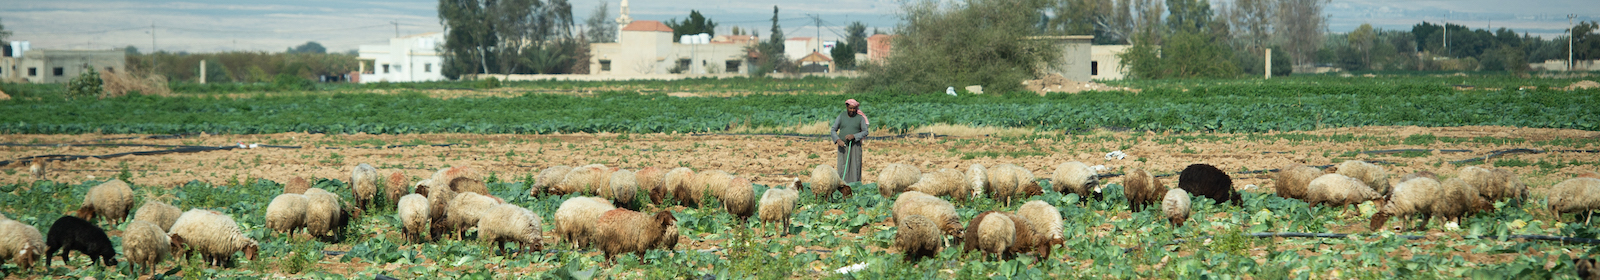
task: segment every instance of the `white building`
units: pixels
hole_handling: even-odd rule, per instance
[[[755,45],[757,38],[746,35],[721,35],[698,44],[687,44],[673,41],[673,31],[662,22],[650,20],[632,21],[621,29],[618,43],[590,43],[590,75],[624,75],[691,74],[748,74],[750,53],[746,49]]]
[[[1131,45],[1091,45],[1090,77],[1094,80],[1121,80],[1127,75],[1126,70],[1121,64],[1120,54],[1125,52]]]
[[[797,61],[812,54],[813,52],[817,52],[823,55],[831,58],[832,50],[835,44],[821,41],[814,37],[792,37],[784,41],[784,55],[791,61]]]
[[[391,82],[413,82],[446,80],[442,73],[442,57],[437,47],[444,42],[443,33],[433,32],[390,39],[387,45],[359,45],[359,60],[362,60],[362,69],[358,79],[359,83],[367,83],[384,81]],[[371,61],[369,67],[367,61]]]

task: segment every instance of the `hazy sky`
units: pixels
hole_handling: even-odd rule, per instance
[[[61,49],[107,49],[132,45],[147,53],[152,47],[152,23],[156,49],[171,51],[208,52],[234,50],[280,51],[310,41],[317,41],[332,51],[347,51],[363,44],[383,44],[398,31],[401,35],[441,31],[434,0],[362,1],[319,1],[297,0],[259,1],[218,0],[209,1],[129,0],[21,0],[0,4],[0,23],[14,33],[10,40],[30,40],[34,48]],[[1544,0],[1498,1],[1485,0],[1427,1],[1335,0],[1327,5],[1330,32],[1346,32],[1365,22],[1385,29],[1407,29],[1421,21],[1447,21],[1475,28],[1504,27],[1550,37],[1567,27],[1567,14],[1577,14],[1580,20],[1600,20],[1600,4],[1592,0]],[[896,22],[901,0],[818,0],[796,1],[752,0],[631,0],[632,17],[638,20],[665,20],[685,17],[692,8],[719,23],[719,33],[726,33],[733,26],[756,30],[761,36],[769,35],[773,5],[780,8],[781,25],[788,37],[820,35],[829,40],[842,37],[842,26],[856,20],[888,32]],[[573,0],[573,12],[579,23],[590,15],[602,0]],[[607,0],[610,18],[616,17],[619,0]],[[823,28],[818,29],[810,15],[818,15]],[[1216,6],[1232,1],[1217,1]]]

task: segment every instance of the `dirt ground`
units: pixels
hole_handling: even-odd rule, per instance
[[[171,139],[132,139],[96,141],[109,138],[142,137],[147,135],[0,135],[0,143],[25,144],[134,144],[234,146],[238,143],[291,146],[302,148],[255,148],[158,155],[134,155],[103,159],[92,158],[48,164],[46,179],[72,183],[115,176],[125,167],[133,173],[133,184],[173,186],[196,180],[222,184],[231,179],[263,178],[285,183],[293,177],[349,179],[352,168],[364,162],[379,168],[382,175],[398,170],[418,181],[443,167],[470,165],[495,174],[505,181],[520,181],[548,166],[599,163],[627,169],[686,166],[698,170],[723,170],[759,184],[779,184],[806,173],[817,164],[835,164],[832,144],[815,138],[773,136],[654,134],[475,135],[471,134],[348,135],[287,133],[260,135],[200,135]],[[1032,170],[1036,177],[1047,178],[1057,164],[1073,160],[1106,167],[1102,174],[1119,173],[1125,169],[1144,168],[1158,175],[1174,173],[1192,163],[1208,163],[1230,172],[1271,169],[1291,164],[1326,165],[1338,160],[1358,159],[1384,161],[1391,177],[1423,170],[1452,175],[1460,167],[1449,162],[1483,156],[1494,150],[1518,148],[1549,150],[1595,150],[1600,132],[1572,130],[1474,126],[1439,128],[1411,127],[1365,127],[1329,129],[1306,132],[1246,134],[1171,134],[1097,131],[1091,134],[1041,138],[949,137],[868,141],[864,182],[874,182],[876,170],[890,163],[910,163],[928,172],[942,167],[964,170],[971,164],[1015,163]],[[1571,152],[1508,155],[1489,160],[1565,163],[1557,169],[1537,166],[1504,167],[1522,175],[1524,182],[1537,191],[1585,171],[1596,171],[1600,154]],[[44,155],[96,155],[169,149],[160,147],[11,146],[0,147],[0,159],[15,159]],[[1268,174],[1235,174],[1235,186],[1244,190],[1271,192]],[[0,169],[0,182],[28,182],[34,180],[26,163],[19,161]],[[1444,137],[1489,139],[1454,143],[1438,141],[1425,145],[1407,145],[1400,139],[1422,134]],[[1432,152],[1404,154],[1361,154],[1357,152],[1389,149],[1428,149]],[[1298,135],[1337,136],[1319,140],[1288,140]],[[1106,159],[1105,154],[1118,149],[1129,155],[1123,159]],[[424,146],[375,148],[390,145],[453,144],[447,147]],[[1176,176],[1162,178],[1175,185]],[[1472,152],[1437,151],[1464,149]]]

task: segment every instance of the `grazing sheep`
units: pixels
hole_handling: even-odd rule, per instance
[[[904,253],[903,261],[915,261],[936,255],[942,246],[942,239],[940,226],[926,217],[919,215],[909,215],[896,220],[898,228],[894,238],[894,247],[899,249]]]
[[[762,222],[767,223],[777,223],[782,226],[779,228],[780,235],[787,235],[790,224],[790,218],[796,207],[796,203],[798,199],[798,192],[793,189],[784,188],[779,186],[768,189],[761,198],[759,209],[759,217]]]
[[[600,189],[608,189],[611,177],[612,169],[600,164],[591,164],[578,167],[573,169],[567,173],[565,178],[552,189],[552,194],[570,194],[574,193],[589,194],[597,194]]]
[[[649,196],[653,204],[661,204],[664,197],[667,193],[666,188],[666,179],[665,181],[666,170],[654,167],[646,167],[633,174],[639,190]]]
[[[524,252],[542,250],[542,221],[539,216],[527,209],[519,206],[508,204],[501,204],[489,209],[478,222],[479,236],[480,241],[487,242],[494,242],[501,253],[505,252],[504,243],[509,242],[517,242]]]
[[[1147,171],[1142,169],[1135,169],[1128,172],[1124,177],[1123,182],[1124,192],[1129,204],[1130,208],[1133,212],[1140,212],[1146,207],[1160,203],[1167,189],[1161,181],[1157,179]]]
[[[284,185],[283,193],[303,194],[306,190],[310,189],[310,183],[306,179],[297,176],[291,179],[288,183]]]
[[[1436,180],[1424,178],[1418,178],[1401,182],[1393,187],[1388,195],[1377,201],[1379,211],[1372,216],[1369,228],[1375,230],[1381,229],[1390,217],[1398,216],[1402,218],[1402,228],[1411,229],[1405,226],[1414,215],[1424,215],[1423,223],[1416,228],[1425,227],[1428,221],[1434,216],[1432,205],[1442,203],[1459,203],[1455,201],[1443,200],[1443,186]]]
[[[148,221],[161,227],[163,231],[169,231],[172,225],[182,212],[179,208],[173,206],[155,199],[146,199],[145,203],[139,207],[135,213],[134,221]]]
[[[1585,280],[1600,280],[1600,262],[1592,258],[1583,258],[1574,260],[1575,264],[1575,269],[1577,273],[1578,279]]]
[[[1021,217],[1013,213],[990,211],[978,215],[968,223],[962,238],[963,242],[963,252],[970,252],[976,249],[986,251],[987,246],[983,237],[985,232],[982,227],[985,224],[994,224],[990,221],[994,217],[1003,217],[1009,221],[1013,228],[1011,232],[1013,236],[1000,253],[1001,258],[1010,258],[1016,254],[1038,249],[1034,244],[1039,241],[1033,234],[1030,224]]]
[[[1185,168],[1180,175],[1178,187],[1193,195],[1210,198],[1214,200],[1216,204],[1220,204],[1232,201],[1235,206],[1241,205],[1242,198],[1238,192],[1233,189],[1231,177],[1217,167],[1207,164],[1192,164]]]
[[[600,197],[574,197],[568,199],[561,204],[556,211],[554,217],[556,225],[556,234],[572,244],[572,249],[589,246],[593,242],[592,237],[596,235],[596,224],[601,215],[617,208],[610,202]]]
[[[1076,193],[1081,197],[1086,199],[1091,198],[1095,200],[1101,200],[1102,196],[1097,172],[1084,163],[1076,161],[1068,161],[1057,166],[1051,178],[1051,182],[1053,190],[1059,193]]]
[[[1031,171],[1025,168],[1012,164],[1001,164],[994,167],[993,170],[987,170],[987,183],[990,196],[997,200],[1003,201],[1005,205],[1011,205],[1012,198],[1019,196],[1027,197],[1042,194],[1042,190]]]
[[[971,184],[971,196],[976,197],[985,193],[985,188],[987,181],[986,171],[984,166],[981,164],[974,164],[970,166],[966,175]]]
[[[900,192],[904,191],[909,186],[917,182],[922,175],[920,169],[913,165],[896,163],[890,164],[880,171],[877,179],[878,187],[881,195],[886,198],[892,198]]]
[[[901,217],[913,215],[920,215],[934,221],[945,234],[952,237],[960,237],[963,230],[960,219],[951,203],[940,198],[916,191],[907,191],[901,193],[894,202],[892,210],[892,217],[896,222],[901,221]]]
[[[1001,212],[985,212],[989,215],[980,214],[982,219],[973,219],[980,224],[976,227],[977,233],[975,236],[977,242],[969,241],[967,243],[975,243],[975,248],[987,254],[995,256],[996,260],[1003,259],[1006,252],[1016,241],[1016,229],[1015,222],[1005,215],[997,213]],[[974,245],[967,245],[970,247]]]
[[[337,224],[343,217],[344,213],[341,198],[336,194],[331,193],[318,188],[313,188],[306,191],[307,204],[304,211],[304,226],[309,234],[315,237],[329,237],[333,236],[332,231],[338,228]]]
[[[723,195],[720,199],[727,212],[736,217],[735,224],[742,224],[755,214],[756,207],[752,204],[756,203],[755,199],[753,186],[749,180],[741,177],[735,177],[728,185],[727,189],[724,190]]]
[[[1280,197],[1304,200],[1309,182],[1324,174],[1323,170],[1298,164],[1291,164],[1291,165],[1281,168],[1274,175],[1275,184],[1274,188],[1276,192]]]
[[[724,195],[724,192],[732,181],[733,177],[724,171],[718,170],[705,172],[695,174],[689,182],[686,188],[679,189],[674,195],[684,201],[692,202],[697,208],[710,203],[705,199],[718,199]]]
[[[350,183],[354,202],[354,206],[365,209],[377,194],[377,189],[378,171],[372,166],[366,163],[360,163],[352,170]]]
[[[970,194],[968,182],[964,174],[957,170],[947,168],[930,173],[922,174],[918,181],[905,188],[905,190],[913,190],[936,196],[948,196],[959,201],[966,201]]]
[[[116,254],[113,244],[106,234],[104,230],[93,223],[77,217],[69,216],[63,216],[55,221],[48,232],[47,245],[48,249],[44,255],[47,269],[51,265],[52,261],[51,255],[60,250],[60,256],[64,263],[70,260],[70,251],[77,251],[90,257],[91,263],[101,264],[107,266],[115,266],[119,263],[113,258]]]
[[[477,179],[465,177],[458,177],[450,180],[449,187],[452,191],[459,193],[471,192],[480,194],[481,195],[490,195],[489,191],[483,181]]]
[[[1600,209],[1600,179],[1581,177],[1566,180],[1551,187],[1547,200],[1547,204],[1557,215],[1558,220],[1563,214],[1575,212],[1587,213],[1596,209]],[[1588,217],[1585,218],[1585,225],[1589,223]]]
[[[450,167],[436,171],[430,178],[434,183],[447,183],[452,182],[457,178],[470,178],[481,182],[483,179],[480,171],[474,167],[470,166],[458,166],[454,167]]]
[[[77,216],[86,220],[94,220],[97,216],[110,221],[114,224],[118,224],[125,220],[133,206],[133,191],[127,183],[117,179],[113,179],[91,188],[86,194],[83,200],[83,204],[77,212]]]
[[[616,255],[628,253],[634,253],[642,256],[646,250],[660,246],[662,238],[669,236],[666,231],[675,227],[676,218],[669,212],[661,211],[652,215],[625,209],[615,209],[603,213],[599,218],[595,226],[599,229],[596,240],[599,244],[600,249],[605,253],[607,261],[613,263]]]
[[[679,204],[690,202],[690,199],[686,196],[687,190],[696,175],[692,170],[686,167],[678,167],[670,170],[663,176],[664,184],[662,188],[658,189],[659,196],[666,197],[673,197]],[[685,193],[684,197],[679,195],[680,192]],[[658,195],[653,193],[653,196]]]
[[[454,231],[458,239],[463,238],[466,231],[471,228],[475,228],[479,224],[479,220],[493,207],[502,204],[494,198],[473,192],[459,192],[455,198],[450,201],[448,213],[445,223],[449,225]]]
[[[436,238],[442,233],[447,231],[451,228],[444,223],[449,210],[450,203],[458,194],[447,187],[437,188],[430,187],[427,185],[419,185],[417,188],[417,193],[425,195],[427,197],[430,207],[429,211],[430,231],[431,238]]]
[[[384,189],[386,201],[392,203],[398,202],[401,197],[409,193],[408,180],[406,176],[402,173],[397,171],[388,176]]]
[[[260,248],[258,242],[244,235],[243,231],[232,218],[219,212],[201,209],[191,209],[183,214],[174,225],[171,235],[181,238],[188,247],[188,251],[182,255],[187,256],[195,252],[200,253],[207,262],[214,266],[221,266],[232,261],[234,253],[243,252],[246,258],[252,260],[256,259]]]
[[[610,191],[602,192],[601,196],[611,199],[618,204],[633,208],[637,208],[643,203],[638,203],[637,198],[637,193],[639,189],[637,177],[637,173],[626,170],[619,170],[612,173],[610,181]]]
[[[1162,202],[1161,207],[1163,213],[1170,223],[1175,226],[1182,226],[1190,215],[1191,207],[1191,197],[1187,192],[1181,189],[1169,189],[1166,193]]]
[[[1385,170],[1380,166],[1363,161],[1357,160],[1349,160],[1330,168],[1331,171],[1360,180],[1370,188],[1380,194],[1388,194],[1390,185]]]
[[[426,227],[431,223],[429,212],[430,208],[426,197],[419,194],[409,194],[400,198],[397,207],[397,214],[402,224],[402,232],[409,241],[416,242],[424,239]]]
[[[677,226],[674,224],[665,228],[664,234],[652,248],[660,250],[673,250],[679,241],[679,234]]]
[[[1432,211],[1435,216],[1443,217],[1449,220],[1459,222],[1462,217],[1478,212],[1493,210],[1493,204],[1479,195],[1477,190],[1460,178],[1450,178],[1441,183],[1441,191],[1439,195],[1441,201],[1448,201],[1452,203],[1432,203]]]
[[[123,248],[130,262],[140,267],[135,272],[141,276],[146,269],[154,274],[156,265],[171,256],[172,253],[180,249],[178,245],[184,242],[177,242],[157,225],[146,221],[134,221],[127,226],[127,230],[122,233]]]
[[[844,183],[840,176],[839,171],[832,166],[825,164],[820,164],[812,169],[811,177],[809,181],[814,195],[823,198],[831,198],[832,194],[836,191],[840,192],[843,197],[849,197],[851,193],[850,187]]]
[[[1064,243],[1062,220],[1059,210],[1045,201],[1033,200],[1025,203],[1014,213],[1028,223],[1029,227],[1037,241],[1033,243],[1037,249],[1037,253],[1045,258],[1049,258],[1052,246]]]
[[[1027,253],[1029,250],[1038,251],[1037,243],[1042,241],[1036,236],[1034,236],[1032,228],[1034,226],[1020,216],[1010,212],[1000,212],[1013,222],[1015,229],[1012,245],[1007,248],[1007,258],[1013,257],[1018,254]]]
[[[265,226],[277,232],[291,234],[297,229],[306,228],[306,215],[310,202],[310,198],[305,195],[297,194],[280,194],[271,201],[266,209],[265,218]]]
[[[566,176],[573,168],[569,166],[561,165],[553,166],[540,171],[536,178],[535,182],[530,188],[530,195],[535,195],[552,190],[554,186],[564,180]]]
[[[1336,173],[1330,173],[1317,177],[1308,184],[1306,200],[1312,208],[1324,203],[1333,206],[1343,206],[1357,204],[1378,198],[1381,196],[1357,179]]]
[[[49,256],[40,251],[48,250],[44,237],[35,227],[11,219],[0,219],[0,261],[10,261],[25,270],[31,270],[32,265],[42,256]]]
[[[1475,166],[1468,166],[1460,169],[1457,177],[1461,178],[1469,184],[1478,190],[1479,195],[1492,202],[1515,198],[1520,199],[1526,197],[1527,187],[1520,180],[1517,175],[1507,170],[1497,168],[1487,169]]]

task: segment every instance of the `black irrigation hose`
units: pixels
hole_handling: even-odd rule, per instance
[[[1395,149],[1391,150],[1387,150],[1367,151],[1361,152],[1361,154],[1387,154],[1409,152],[1430,152],[1435,151],[1428,149]],[[1471,150],[1457,149],[1440,149],[1439,152],[1442,153],[1468,153],[1472,152]]]
[[[1565,153],[1600,153],[1600,150],[1578,150],[1574,149],[1558,150],[1543,150],[1519,148],[1517,149],[1512,149],[1498,150],[1482,157],[1476,157],[1452,162],[1450,163],[1458,165],[1465,163],[1479,161],[1486,161],[1489,159],[1509,154],[1518,154],[1522,153],[1537,154],[1558,152]]]
[[[16,163],[43,159],[47,161],[70,161],[89,158],[105,159],[133,155],[158,155],[178,153],[191,153],[224,150],[242,149],[236,145],[214,146],[167,146],[155,145],[159,147],[177,147],[173,149],[117,153],[98,155],[68,155],[54,154],[25,157],[10,160],[0,161],[0,166],[6,166]],[[458,144],[428,144],[424,145],[394,145],[379,147],[332,147],[323,149],[384,149],[425,146],[440,147],[450,147]],[[263,145],[256,145],[256,148],[267,148],[300,149],[304,147],[300,146]],[[0,143],[1,147],[11,143]],[[89,144],[93,146],[102,144]]]
[[[832,136],[825,134],[812,134],[758,133],[702,133],[700,134],[689,134],[692,136],[772,136],[787,137],[810,138],[827,138]],[[902,139],[907,138],[934,138],[948,137],[950,136],[924,132],[926,133],[920,133],[904,134],[884,136],[870,136],[863,139],[870,140]]]
[[[1556,241],[1564,243],[1600,244],[1600,239],[1538,235],[1506,235],[1503,239],[1517,239],[1543,241]],[[1321,238],[1346,238],[1350,234],[1314,233],[1276,232],[1247,233],[1246,236],[1262,238],[1279,237]],[[1473,239],[1487,239],[1496,240],[1501,239],[1501,236],[1485,235],[1480,236],[1466,236],[1466,238]],[[1397,237],[1412,240],[1424,239],[1424,236],[1406,235],[1394,235]]]

